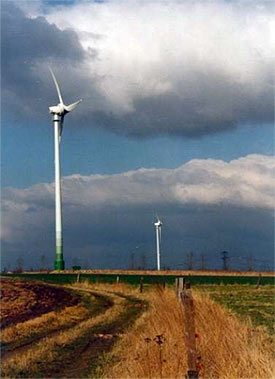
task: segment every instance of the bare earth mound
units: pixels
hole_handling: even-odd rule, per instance
[[[78,303],[79,299],[79,296],[71,294],[70,292],[64,289],[42,284],[35,282],[31,282],[15,279],[1,279],[1,327],[5,327],[9,325],[24,321],[42,314],[64,306],[74,305]]]

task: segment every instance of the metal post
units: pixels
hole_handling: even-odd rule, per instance
[[[53,114],[54,130],[55,154],[55,208],[56,224],[55,222],[56,230],[56,253],[55,262],[54,266],[56,270],[64,270],[63,249],[62,223],[61,195],[61,189],[60,166],[60,158],[59,145],[60,127],[61,117],[57,114]]]

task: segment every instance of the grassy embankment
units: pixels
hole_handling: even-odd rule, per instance
[[[112,298],[114,306],[102,314],[81,322],[69,329],[40,341],[18,357],[13,357],[2,364],[2,375],[12,377],[64,377],[93,378],[97,377],[116,378],[154,378],[183,378],[187,370],[184,334],[184,317],[180,306],[171,287],[162,292],[154,286],[148,288],[144,294],[139,294],[137,288],[119,284],[101,284],[93,285],[82,283],[86,288]],[[193,291],[195,300],[197,343],[200,373],[201,378],[272,378],[272,346],[269,337],[262,328],[254,327],[249,320],[241,321],[223,307],[212,300],[206,294]],[[150,305],[149,310],[138,317],[142,311],[148,309],[137,298],[147,301]],[[259,292],[266,287],[260,287]]]
[[[211,298],[235,313],[243,320],[250,318],[253,324],[253,325],[265,328],[269,333],[274,335],[275,299],[274,286],[267,285],[256,288],[255,286],[243,285],[236,285],[216,286],[210,285],[212,286],[198,286],[197,288],[201,291],[206,292]]]
[[[149,291],[145,296],[151,305],[151,309],[137,321],[136,325],[116,346],[109,357],[105,357],[105,362],[111,361],[113,366],[105,371],[105,378],[155,378],[182,378],[186,374],[187,368],[183,326],[185,321],[181,308],[172,290],[168,289],[163,292],[157,291]],[[230,379],[245,378],[274,378],[272,370],[273,365],[272,352],[272,347],[269,336],[261,329],[257,329],[248,321],[242,322],[220,305],[213,301],[207,295],[194,291],[195,302],[198,360],[198,366],[201,378],[226,378]],[[163,343],[159,345],[160,337]]]

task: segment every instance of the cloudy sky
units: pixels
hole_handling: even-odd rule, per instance
[[[153,218],[158,214],[163,222],[162,264],[174,268],[187,267],[187,253],[194,252],[195,267],[200,267],[203,254],[208,266],[219,268],[222,264],[220,252],[226,249],[231,257],[231,267],[246,269],[252,255],[257,268],[270,268],[274,260],[274,95],[275,18],[272,1],[254,0],[150,0],[115,0],[103,1],[81,0],[5,0],[1,2],[2,92],[2,217],[1,227],[2,266],[12,266],[18,257],[22,258],[26,267],[37,267],[42,254],[46,256],[47,264],[52,267],[54,256],[54,193],[53,128],[47,106],[57,105],[58,99],[48,67],[52,67],[59,81],[65,103],[84,99],[77,109],[66,117],[61,149],[63,181],[64,256],[67,267],[78,260],[84,266],[108,268],[138,266],[155,267]]]

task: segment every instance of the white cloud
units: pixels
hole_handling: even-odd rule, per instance
[[[151,209],[165,208],[167,213],[173,212],[175,207],[190,206],[195,210],[198,206],[226,205],[231,207],[267,210],[271,213],[274,208],[274,171],[275,165],[272,157],[257,155],[252,155],[228,162],[210,159],[204,160],[193,160],[176,169],[142,169],[114,175],[94,175],[88,176],[74,175],[63,178],[63,195],[64,211],[70,223],[74,223],[91,215],[109,212],[135,212],[134,209]],[[2,212],[3,216],[4,232],[3,238],[12,242],[13,238],[22,238],[25,233],[32,233],[46,224],[54,221],[54,184],[40,184],[24,189],[16,189],[8,188],[4,191]],[[14,227],[17,231],[15,237]],[[121,225],[122,231],[125,226]]]
[[[28,118],[31,103],[34,117],[46,118],[45,103],[50,105],[56,100],[54,88],[47,66],[52,66],[58,78],[66,101],[74,101],[81,96],[84,100],[76,117],[80,124],[89,127],[95,124],[124,135],[141,136],[168,134],[191,136],[223,131],[240,125],[272,122],[274,117],[273,91],[275,44],[274,31],[275,19],[273,10],[269,2],[257,1],[171,1],[119,1],[97,2],[82,1],[71,4],[51,6],[43,1],[34,4],[26,2],[4,2],[3,9],[3,80],[4,110],[12,114],[16,103],[17,112]],[[25,14],[13,5],[23,7]],[[13,30],[18,30],[17,38],[13,34]],[[22,68],[18,74],[18,64]]]
[[[153,221],[157,212],[164,222],[163,231],[163,250],[166,263],[173,266],[183,262],[182,254],[189,250],[206,253],[216,263],[215,254],[225,249],[243,257],[253,254],[261,259],[267,259],[272,263],[273,255],[274,229],[274,161],[272,157],[260,155],[250,155],[228,162],[213,159],[201,160],[192,160],[176,169],[141,169],[114,175],[98,175],[84,176],[77,174],[63,178],[63,200],[65,256],[67,264],[75,257],[81,256],[90,260],[94,267],[128,267],[130,252],[137,246],[142,246],[138,253],[146,252],[151,267],[154,263],[154,234]],[[22,254],[27,257],[29,266],[34,266],[43,252],[53,260],[54,248],[54,185],[42,183],[25,189],[6,188],[2,193],[2,259],[5,265],[15,260],[17,256]]]
[[[150,134],[156,129],[162,133],[193,134],[217,131],[242,123],[257,121],[271,121],[273,111],[273,69],[275,50],[275,43],[272,33],[274,29],[274,15],[268,4],[263,2],[221,1],[156,1],[146,2],[139,0],[134,2],[120,1],[112,1],[104,3],[91,2],[80,2],[73,6],[55,7],[46,14],[47,21],[55,23],[60,29],[72,28],[78,35],[83,48],[87,51],[91,49],[97,51],[97,58],[86,59],[86,75],[105,101],[95,104],[87,99],[86,109],[112,113],[107,122],[117,119],[126,125],[114,127],[127,134]],[[100,78],[95,82],[94,77]]]

